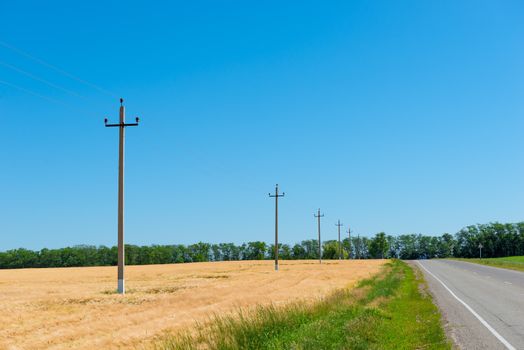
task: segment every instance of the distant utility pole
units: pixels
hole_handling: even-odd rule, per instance
[[[124,267],[125,263],[124,240],[124,151],[125,131],[125,127],[132,126],[138,126],[139,118],[137,117],[135,123],[125,123],[125,108],[123,105],[123,100],[121,97],[120,102],[121,104],[119,112],[119,124],[108,124],[108,118],[104,120],[106,127],[119,127],[119,165],[118,188],[118,293],[125,294],[125,290]]]
[[[351,232],[349,224],[348,226],[348,232],[347,230],[348,236],[348,247],[349,245],[348,259],[351,259]]]
[[[360,236],[358,234],[357,236],[357,244],[358,246],[356,248],[356,254],[358,259],[360,260],[361,256],[361,250],[360,252],[361,246]]]
[[[278,198],[280,197],[284,197],[286,193],[279,194],[278,190],[278,184],[276,184],[275,191],[275,195],[271,195],[271,193],[269,193],[269,197],[274,197],[275,199],[275,246],[274,250],[275,256],[275,271],[279,271],[278,258],[278,250],[279,252],[278,243]]]
[[[340,227],[344,225],[340,223],[340,220],[338,220],[337,224],[335,224],[338,228],[338,240],[339,260],[343,259],[342,258],[342,251],[340,235]]]
[[[318,234],[319,252],[319,261],[320,265],[322,261],[321,255],[322,251],[321,240],[320,219],[322,217],[324,217],[324,214],[320,214],[320,209],[318,209],[318,214],[314,214],[314,217],[318,218]]]
[[[482,250],[483,246],[482,243],[479,243],[478,247],[479,249],[479,254],[481,260],[482,258]]]

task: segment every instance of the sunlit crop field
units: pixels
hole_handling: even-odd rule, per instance
[[[196,321],[205,321],[216,314],[220,315],[260,304],[280,304],[301,299],[316,299],[337,288],[353,286],[359,280],[377,273],[385,260],[325,261],[321,265],[316,261],[281,261],[280,272],[275,272],[271,261],[220,262],[164,265],[132,266],[126,267],[127,293],[124,297],[115,293],[116,283],[116,267],[57,268],[41,269],[0,270],[0,349],[60,349],[71,348],[80,349],[140,347],[167,331],[180,331],[193,326]]]

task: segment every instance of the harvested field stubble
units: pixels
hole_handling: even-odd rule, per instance
[[[273,271],[273,261],[220,262],[165,265],[127,266],[127,295],[122,296],[115,293],[116,277],[116,267],[57,268],[41,269],[0,270],[0,348],[25,349],[55,349],[72,348],[81,349],[133,347],[146,342],[166,331],[177,331],[193,325],[195,321],[205,321],[214,315],[222,315],[243,308],[272,303],[277,305],[302,299],[315,299],[325,295],[337,288],[354,286],[357,281],[377,273],[386,260],[341,260],[326,261],[321,265],[316,261],[282,261],[279,272]]]

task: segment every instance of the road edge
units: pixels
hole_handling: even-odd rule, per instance
[[[436,297],[429,287],[429,286],[424,273],[416,262],[416,260],[406,260],[405,262],[412,268],[414,272],[423,282],[419,284],[419,289],[421,293],[425,295],[429,295],[433,304],[437,307],[440,314],[440,324],[443,329],[447,339],[450,341],[453,350],[461,350],[462,348],[459,344],[454,334],[454,329],[445,311],[441,306],[438,301]]]

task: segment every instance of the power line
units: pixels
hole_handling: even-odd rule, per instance
[[[71,79],[81,83],[113,97],[117,95],[116,94],[99,86],[78,77],[39,58],[32,55],[3,41],[0,40],[0,45],[15,52],[36,62],[61,74]]]
[[[68,89],[55,84],[48,81],[24,70],[12,65],[2,61],[0,61],[0,65],[2,65],[10,69],[27,76],[32,79],[43,83],[54,88],[65,92],[76,96],[81,98],[85,98],[75,92]]]
[[[0,80],[0,84],[2,84],[19,90],[38,97],[58,104],[65,105],[65,104],[59,101],[49,97],[40,94],[33,91],[17,85],[10,83],[6,81]]]

